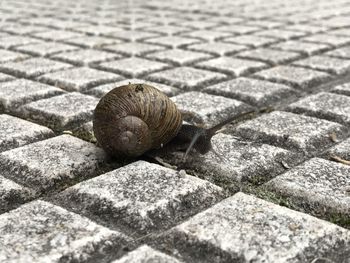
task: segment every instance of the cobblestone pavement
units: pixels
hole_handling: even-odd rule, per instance
[[[256,0],[97,1],[1,0],[0,9],[0,262],[280,262],[345,263],[350,260],[350,0],[329,1],[325,0],[268,1]],[[99,99],[114,87],[130,82],[145,82],[157,87],[170,96],[189,121],[205,127],[211,127],[234,115],[253,110],[257,112],[228,126],[224,131],[215,135],[212,140],[214,151],[203,155],[192,152],[186,162],[182,161],[183,152],[160,151],[134,160],[122,161],[109,158],[96,144],[92,132],[92,113]]]

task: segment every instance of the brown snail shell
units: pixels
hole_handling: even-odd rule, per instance
[[[178,134],[182,124],[182,116],[175,104],[167,96],[157,89],[149,85],[143,84],[130,84],[115,88],[102,97],[95,109],[93,120],[93,128],[96,139],[103,149],[110,154],[117,157],[135,157],[141,155],[149,150],[160,148]]]

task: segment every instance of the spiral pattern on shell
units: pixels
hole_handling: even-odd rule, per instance
[[[159,148],[171,140],[178,132],[182,124],[182,117],[175,104],[167,96],[157,89],[151,86],[144,84],[130,84],[115,88],[101,98],[94,112],[93,123],[93,128],[96,139],[103,149],[110,154],[117,157],[135,157],[141,155],[149,150]]]

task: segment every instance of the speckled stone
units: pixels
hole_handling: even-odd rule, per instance
[[[172,49],[170,50],[161,51],[157,52],[154,52],[146,56],[147,58],[154,59],[168,63],[172,63],[180,65],[188,64],[196,62],[203,60],[212,58],[212,56],[204,53],[201,53],[192,51],[177,49]]]
[[[316,34],[314,35],[313,35],[301,38],[302,41],[313,42],[318,43],[322,43],[334,46],[335,47],[337,47],[350,43],[350,37],[348,36],[340,36],[328,34]]]
[[[25,54],[17,52],[6,50],[0,50],[0,63],[3,63],[11,61],[19,61],[28,58],[29,56]]]
[[[45,74],[40,77],[39,76],[39,80],[46,83],[51,84],[68,91],[84,91],[92,87],[102,84],[114,81],[120,80],[123,78],[119,75],[115,74],[98,70],[85,67],[79,67],[77,68],[69,69],[52,73]]]
[[[350,59],[350,47],[348,46],[347,46],[337,49],[324,53],[324,55],[330,56],[332,57],[336,57]]]
[[[74,211],[95,217],[122,228],[124,232],[143,234],[166,228],[177,223],[178,221],[203,209],[222,199],[223,195],[222,189],[206,181],[188,175],[184,172],[179,172],[159,165],[148,163],[144,161],[139,161],[81,183],[67,189],[59,194],[57,201],[63,206],[68,207]]]
[[[243,45],[238,45],[230,43],[231,44],[227,43],[216,42],[212,43],[207,43],[195,44],[187,46],[186,49],[195,51],[204,52],[211,54],[222,56],[231,54],[240,51],[247,49],[247,47]]]
[[[13,79],[15,78],[9,75],[5,74],[4,74],[0,72],[0,82],[8,81]]]
[[[298,166],[275,178],[266,184],[268,188],[285,198],[294,205],[304,212],[314,214],[319,216],[325,214],[330,215],[334,214],[350,218],[350,166],[318,158],[314,158]]]
[[[138,248],[124,256],[120,259],[112,262],[110,263],[134,263],[147,262],[152,263],[150,262],[159,263],[178,263],[182,262],[173,257],[169,256],[154,249],[146,245],[143,245]]]
[[[293,112],[298,113],[302,113],[308,115],[333,121],[350,126],[350,97],[342,95],[331,93],[323,92],[313,95],[309,96],[287,106],[287,109]]]
[[[1,171],[0,173],[0,214],[6,212],[11,209],[12,209],[21,204],[27,202],[36,197],[36,192],[26,187],[20,185],[16,183],[1,176]]]
[[[207,87],[203,91],[211,94],[218,95],[240,100],[246,103],[259,107],[267,106],[279,103],[288,97],[292,97],[296,95],[296,91],[285,85],[261,80],[260,80],[241,77],[231,80]]]
[[[30,143],[48,138],[55,135],[51,130],[47,128],[12,116],[4,114],[0,114],[0,152],[25,145]]]
[[[253,34],[259,36],[263,36],[280,39],[285,40],[287,40],[301,37],[306,35],[306,33],[304,32],[296,31],[281,29],[270,29],[268,30],[260,31]]]
[[[193,91],[193,92],[182,93],[182,94],[172,97],[172,101],[176,104],[178,109],[182,112],[183,117],[186,121],[200,125],[204,125],[204,127],[211,127],[224,121],[233,116],[252,110],[250,106],[242,102],[236,100],[214,95],[207,94],[200,92]]]
[[[164,93],[168,96],[173,96],[181,92],[180,91],[180,90],[174,87],[167,85],[159,83],[141,79],[137,79],[133,78],[131,79],[127,79],[107,84],[101,85],[90,90],[89,91],[88,93],[93,95],[97,97],[101,97],[113,89],[120,86],[129,84],[130,83],[134,84],[135,83],[142,83],[150,85],[158,89]]]
[[[68,186],[66,184],[72,181],[79,181],[97,174],[103,167],[106,156],[103,150],[90,143],[84,141],[69,135],[63,135],[24,146],[0,153],[0,164],[2,168],[2,175],[16,182],[34,189],[39,192],[51,191],[57,189]]]
[[[233,196],[224,200],[211,208],[193,217],[170,230],[164,239],[166,243],[161,246],[166,250],[176,249],[175,253],[181,253],[188,262],[259,262],[310,262],[316,258],[326,258],[334,262],[346,262],[350,255],[348,248],[350,244],[350,235],[348,230],[306,214],[294,211],[242,193],[238,193]]]
[[[61,52],[77,49],[77,47],[75,46],[60,43],[54,42],[42,42],[38,43],[35,43],[17,47],[15,50],[19,51],[33,55],[42,56],[46,56]]]
[[[152,32],[146,32],[142,30],[131,30],[119,29],[117,30],[112,31],[114,32],[107,33],[103,33],[103,35],[109,36],[124,40],[128,41],[133,42],[144,40],[149,38],[154,39],[160,36],[160,34]]]
[[[166,49],[162,46],[154,45],[136,42],[128,42],[124,43],[119,43],[111,45],[104,46],[103,49],[114,52],[120,53],[126,55],[143,55],[148,53]]]
[[[17,111],[18,107],[26,103],[53,96],[58,95],[64,93],[64,91],[60,89],[51,86],[28,80],[24,79],[15,79],[17,80],[6,82],[0,83],[0,111],[10,112]]]
[[[225,37],[229,37],[233,35],[231,32],[227,32],[210,30],[197,30],[193,31],[184,33],[181,34],[182,37],[196,38],[210,42],[213,42],[217,40]]]
[[[24,36],[10,35],[8,36],[4,36],[0,38],[0,47],[5,49],[12,48],[12,47],[24,45],[32,43],[41,42],[37,39],[33,38]]]
[[[299,67],[285,66],[278,66],[273,68],[265,70],[259,72],[254,74],[254,76],[264,79],[293,86],[297,88],[304,89],[309,89],[314,86],[331,77],[329,74],[322,72],[314,70]]]
[[[302,56],[298,53],[289,51],[276,50],[267,48],[261,48],[257,49],[251,50],[241,52],[235,55],[238,57],[251,59],[261,61],[275,65],[286,63],[297,59],[301,57]]]
[[[253,120],[248,121],[238,126],[236,130],[237,134],[245,138],[248,138],[254,141],[259,141],[272,144],[273,145],[281,146],[291,150],[300,151],[307,155],[311,155],[326,148],[334,144],[331,137],[331,134],[335,134],[338,138],[342,138],[346,135],[347,131],[346,127],[336,123],[307,116],[299,115],[293,113],[278,111],[276,111],[271,113],[261,116]]]
[[[131,239],[120,233],[101,226],[81,216],[68,211],[60,207],[51,204],[47,202],[38,200],[26,204],[11,212],[0,215],[0,245],[2,248],[0,251],[0,262],[7,262],[11,263],[20,262],[36,262],[40,263],[55,262],[82,262],[100,260],[104,259],[108,252],[120,257],[124,252],[122,250]]]
[[[60,70],[70,68],[72,65],[43,58],[31,58],[29,59],[18,62],[11,62],[0,64],[0,71],[11,74],[15,75],[18,77],[25,77],[27,78],[36,77],[43,74]]]
[[[124,41],[117,39],[109,38],[97,36],[79,36],[81,37],[76,37],[63,40],[64,42],[75,45],[83,47],[92,48],[100,48],[106,45],[109,45],[118,43],[122,43]]]
[[[185,67],[180,67],[172,69],[166,70],[148,75],[148,79],[155,81],[164,82],[170,85],[173,85],[184,90],[197,89],[201,88],[204,85],[209,82],[226,78],[226,75],[210,71],[192,68],[183,66]]]
[[[51,29],[51,30],[43,32],[40,32],[32,34],[31,35],[37,38],[38,38],[46,40],[60,41],[73,38],[85,36],[83,34],[75,32],[70,31],[60,30]]]
[[[331,48],[330,47],[330,46],[325,44],[319,43],[304,42],[296,40],[292,41],[283,42],[273,45],[270,46],[270,48],[285,50],[294,51],[299,52],[306,55],[310,55],[324,51]]]
[[[331,92],[345,95],[350,96],[350,81],[349,83],[345,83],[345,84],[338,85],[331,90]]]
[[[150,39],[143,41],[146,43],[152,44],[161,45],[168,47],[175,48],[181,47],[185,45],[195,44],[202,43],[202,41],[197,39],[185,37],[175,36],[162,36],[164,37],[159,37]]]
[[[232,74],[235,76],[239,76],[245,74],[251,73],[260,69],[264,69],[267,65],[265,63],[249,60],[230,57],[218,57],[220,58],[215,58],[207,61],[201,62],[196,64],[196,66],[206,69],[218,71],[220,71],[224,73]]]
[[[224,42],[233,43],[237,44],[250,46],[255,47],[259,47],[263,46],[277,42],[277,40],[273,38],[266,37],[253,35],[239,35],[241,36],[236,36],[223,39],[222,41]]]

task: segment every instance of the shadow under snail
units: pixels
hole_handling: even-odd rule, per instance
[[[193,147],[201,154],[204,154],[212,150],[211,139],[217,132],[223,126],[233,121],[237,116],[229,119],[211,128],[207,129],[188,124],[183,124],[183,120],[181,112],[177,109],[176,105],[163,93],[157,89],[149,85],[143,84],[129,84],[115,88],[102,97],[95,109],[93,119],[93,130],[96,138],[101,147],[108,153],[115,157],[135,157],[143,155],[146,151],[162,148],[165,144],[172,145],[174,149],[178,149],[187,150],[183,158],[185,159]]]

